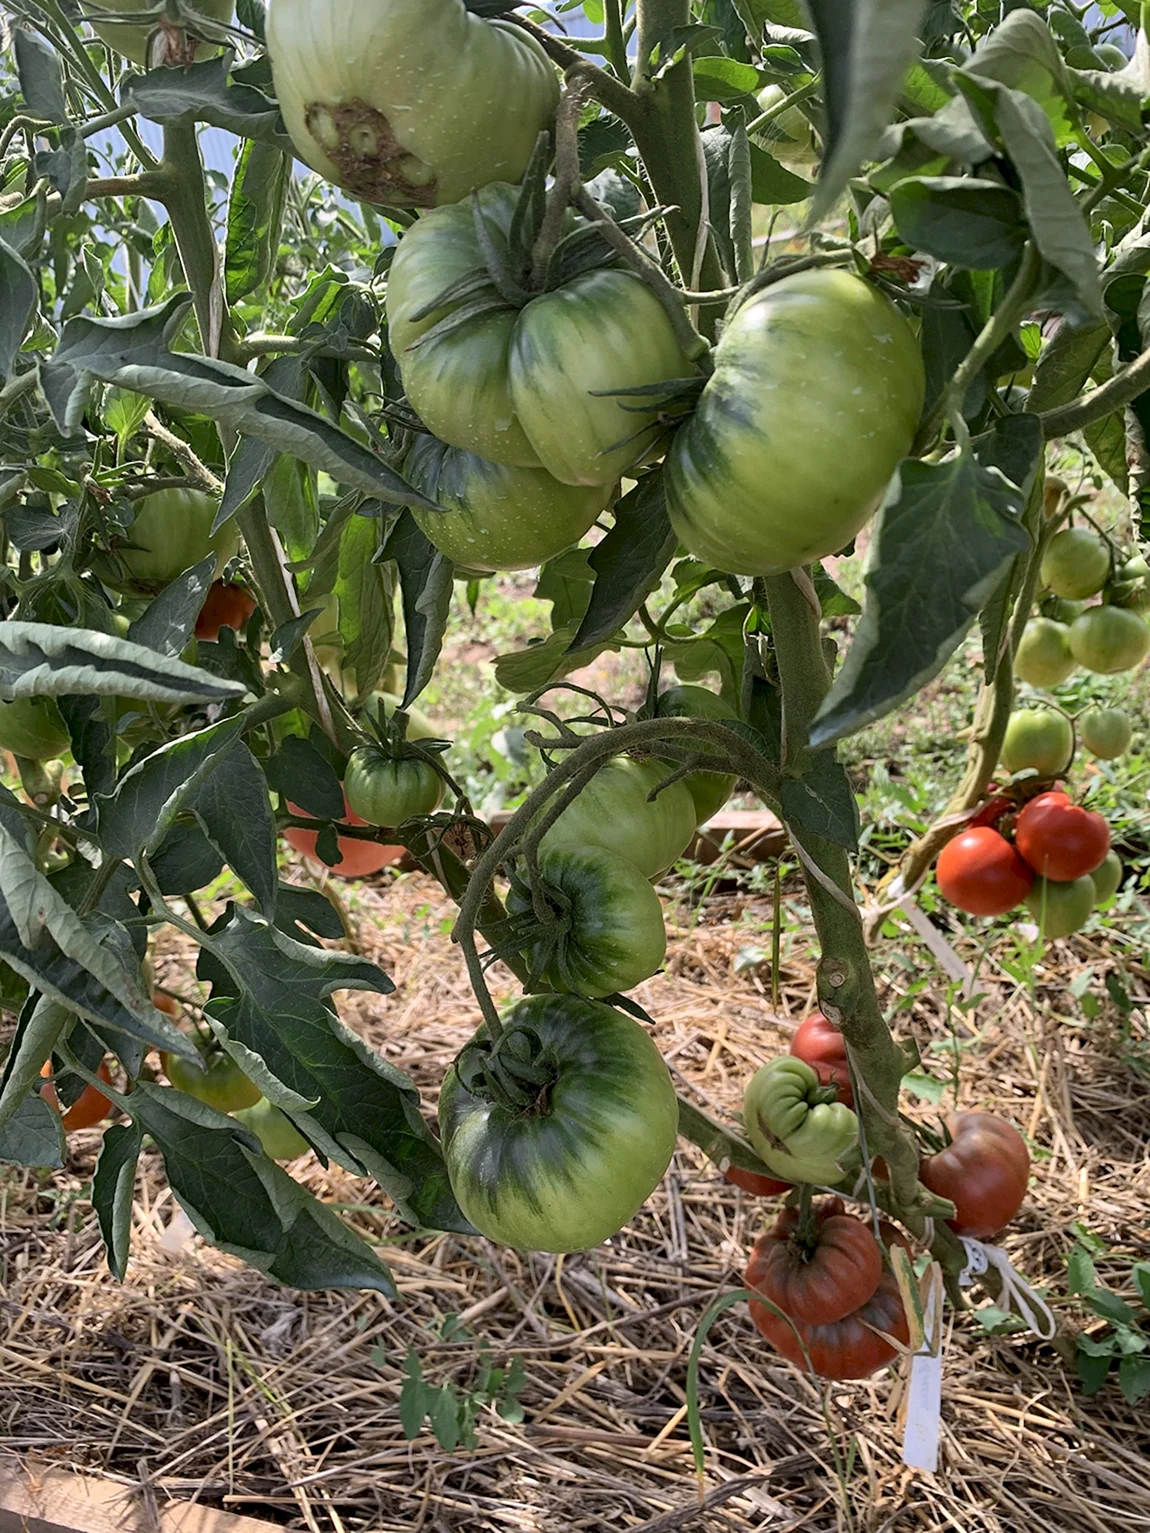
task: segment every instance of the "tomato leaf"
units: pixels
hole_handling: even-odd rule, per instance
[[[1014,191],[998,182],[971,177],[921,176],[904,178],[890,193],[891,212],[903,241],[913,249],[924,251],[952,265],[983,270],[1007,266],[1016,258],[1025,243],[1028,231],[1023,217],[1021,200]]]
[[[560,628],[545,639],[529,645],[526,649],[498,656],[495,661],[495,677],[499,685],[514,693],[522,695],[587,665],[608,649],[618,650],[619,646],[600,641],[577,649],[572,647],[576,637],[571,628]]]
[[[853,852],[857,845],[860,827],[859,808],[844,766],[837,760],[833,751],[821,751],[812,755],[803,776],[784,776],[781,789],[781,803],[784,819]]]
[[[244,742],[237,741],[226,750],[198,791],[193,802],[193,811],[208,840],[216,847],[230,868],[251,892],[259,909],[269,919],[273,919],[279,884],[276,863],[276,828],[264,772]]]
[[[417,699],[430,680],[441,652],[453,590],[454,566],[424,535],[409,511],[405,510],[394,524],[377,556],[380,561],[394,561],[398,571],[403,605],[408,662],[403,706],[408,707]]]
[[[60,125],[69,122],[64,93],[61,63],[57,52],[32,27],[18,26],[10,34],[21,93],[32,116]]]
[[[1129,1356],[1122,1359],[1119,1370],[1119,1386],[1127,1402],[1132,1405],[1137,1403],[1150,1394],[1150,1358],[1135,1356]]]
[[[63,1166],[65,1142],[60,1115],[36,1093],[32,1092],[23,1099],[13,1114],[0,1128],[0,1161],[29,1166],[57,1169]]]
[[[243,696],[245,689],[241,684],[216,677],[174,658],[160,658],[152,649],[98,631],[47,624],[8,620],[0,624],[0,697],[10,700],[16,697],[90,695],[137,698],[142,701],[179,703],[231,701]]]
[[[568,649],[580,652],[617,634],[656,589],[678,546],[667,515],[664,478],[661,469],[644,476],[614,507],[614,526],[589,554],[589,563],[596,576],[589,603]]]
[[[111,855],[130,859],[142,851],[150,852],[159,846],[178,815],[189,809],[201,785],[225,752],[239,737],[243,719],[237,717],[170,741],[128,769],[120,779],[113,795],[97,803],[99,833],[104,850]]]
[[[392,571],[373,560],[379,544],[378,521],[361,515],[353,515],[345,522],[339,542],[338,563],[334,592],[338,601],[340,634],[343,641],[342,669],[354,673],[357,697],[370,697],[376,689],[387,665],[393,641],[394,592]]]
[[[125,95],[143,116],[159,124],[189,118],[229,132],[243,139],[257,139],[277,147],[289,155],[295,155],[292,141],[284,131],[277,104],[254,86],[242,83],[230,84],[228,60],[222,56],[177,69],[160,67],[132,80]]]
[[[130,1252],[131,1222],[136,1170],[143,1137],[139,1123],[115,1124],[104,1132],[92,1186],[92,1202],[97,1216],[110,1270],[119,1282],[123,1282]]]
[[[9,378],[15,357],[19,351],[38,305],[39,291],[35,278],[24,260],[6,243],[0,238],[0,377]]]
[[[1043,463],[1043,438],[1040,424],[1035,416],[1025,414],[1000,418],[992,432],[977,444],[976,455],[984,468],[996,468],[1021,489],[1023,505],[1030,504],[1034,478]],[[1022,559],[1016,558],[1002,576],[997,587],[978,613],[982,640],[984,675],[988,684],[992,683],[1006,637],[1012,600],[1023,575]]]
[[[1084,1338],[1079,1338],[1079,1348],[1075,1361],[1077,1374],[1083,1385],[1083,1393],[1089,1396],[1096,1394],[1104,1385],[1111,1366],[1112,1353],[1108,1350],[1094,1354],[1085,1351],[1082,1345]]]
[[[248,139],[241,146],[229,200],[224,271],[228,304],[236,304],[263,288],[271,275],[279,246],[287,184],[290,178],[291,158],[280,147]]]

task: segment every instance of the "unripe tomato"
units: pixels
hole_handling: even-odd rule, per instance
[[[804,1020],[796,1030],[791,1041],[790,1053],[810,1065],[815,1071],[823,1085],[835,1084],[838,1088],[840,1101],[849,1107],[855,1107],[846,1044],[842,1032],[819,1011]]]
[[[148,47],[150,37],[157,31],[158,21],[151,19],[145,24],[116,21],[88,21],[97,36],[122,55],[137,65],[147,67],[150,63]],[[206,18],[224,23],[231,22],[235,0],[191,0],[192,7]],[[118,13],[140,12],[154,9],[154,0],[92,0],[92,7]],[[179,62],[185,65],[219,51],[216,45],[186,36]]]
[[[1101,590],[1109,575],[1111,560],[1110,546],[1103,537],[1091,529],[1074,527],[1063,529],[1053,537],[1042,559],[1040,570],[1042,580],[1058,596],[1070,599],[1084,599],[1094,595]]]
[[[1113,674],[1133,669],[1142,663],[1150,649],[1150,626],[1137,610],[1108,605],[1089,607],[1071,624],[1069,640],[1072,652],[1079,663],[1089,670],[1101,674]]]
[[[71,741],[56,703],[51,698],[20,698],[10,702],[0,700],[0,748],[33,761],[51,760],[71,750]]]
[[[1065,716],[1051,708],[1034,708],[1017,711],[1010,716],[1001,751],[1001,765],[1012,774],[1032,768],[1041,780],[1054,779],[1066,770],[1072,758],[1074,746],[1074,730]]]
[[[807,1240],[799,1235],[800,1213],[797,1208],[784,1208],[771,1229],[757,1239],[745,1276],[745,1285],[760,1293],[796,1323],[815,1325],[836,1322],[873,1298],[883,1272],[882,1250],[870,1229],[861,1220],[847,1213],[841,1200],[833,1198],[813,1208],[813,1227]]]
[[[1130,746],[1133,735],[1133,727],[1129,717],[1122,709],[1094,706],[1084,711],[1077,721],[1079,737],[1092,755],[1101,760],[1111,760],[1123,755]]]
[[[728,1167],[723,1174],[726,1181],[755,1196],[770,1197],[789,1191],[793,1184],[775,1179],[769,1176],[744,1170],[733,1165]]]
[[[937,1195],[955,1203],[956,1217],[948,1222],[957,1233],[984,1240],[1004,1227],[1018,1213],[1026,1194],[1031,1162],[1025,1141],[1013,1124],[986,1112],[959,1113],[946,1120],[951,1143],[939,1153],[923,1160],[918,1174],[922,1183]]]
[[[962,831],[947,843],[939,857],[936,872],[940,892],[947,901],[968,913],[981,916],[997,916],[1005,913],[1021,903],[1031,886],[1033,873],[1012,845],[996,830],[988,826],[975,826]]]
[[[1018,816],[1015,828],[1015,843],[1018,851],[1032,869],[1043,877],[1058,882],[1070,882],[1092,872],[1100,866],[1110,848],[1109,826],[1103,816],[1074,804],[1064,792],[1053,791],[1041,794],[1027,803]]]
[[[924,369],[915,333],[890,301],[854,275],[826,270],[799,274],[777,282],[744,303],[727,326],[715,353],[715,367],[695,410],[677,434],[669,452],[666,480],[672,525],[693,556],[725,572],[758,575],[778,573],[837,552],[859,531],[876,509],[894,471],[911,444],[924,401]]]
[[[1071,881],[1054,882],[1037,876],[1027,897],[1027,908],[1047,939],[1063,938],[1081,929],[1089,918],[1097,902],[1097,888],[1090,874]]]
[[[364,745],[354,751],[348,763],[344,781],[345,800],[352,813],[368,824],[395,828],[414,817],[433,814],[443,796],[444,782],[431,764],[413,757],[396,760],[375,745]]]
[[[93,569],[104,584],[125,594],[146,595],[158,593],[180,574],[215,552],[217,556],[217,575],[238,549],[238,534],[233,517],[214,535],[210,531],[220,503],[212,496],[194,489],[166,489],[150,495],[139,501],[136,518],[112,553],[98,556],[93,562]]]
[[[221,628],[226,626],[240,632],[254,612],[257,604],[254,597],[244,587],[215,580],[210,588],[195,624],[194,636],[198,640],[216,643]]]
[[[1076,662],[1070,650],[1068,626],[1045,617],[1037,617],[1026,623],[1015,658],[1014,672],[1022,680],[1035,687],[1053,687],[1066,680],[1075,669]]]
[[[1138,555],[1124,563],[1117,575],[1117,590],[1111,599],[1117,605],[1137,611],[1145,617],[1150,617],[1150,565],[1144,556]]]
[[[681,779],[650,799],[649,795],[669,774],[665,763],[619,756],[607,762],[543,837],[541,849],[563,846],[598,847],[626,858],[647,878],[659,877],[681,856],[695,835],[695,802]]]
[[[1117,854],[1111,849],[1102,863],[1089,875],[1095,887],[1095,904],[1099,905],[1112,898],[1120,887],[1123,875],[1123,866]]]
[[[689,717],[719,721],[736,719],[739,715],[720,696],[702,687],[693,685],[678,685],[667,690],[657,699],[656,716],[670,718]],[[702,825],[712,818],[727,801],[734,789],[737,779],[728,774],[698,770],[683,779],[694,801],[697,825]]]
[[[88,1084],[72,1106],[61,1112],[61,1125],[66,1132],[94,1127],[106,1118],[111,1108],[110,1100],[94,1086]],[[51,1081],[40,1087],[40,1096],[53,1108],[59,1109],[58,1097]],[[98,1078],[111,1086],[112,1080],[107,1064],[102,1059],[97,1071]],[[42,1077],[49,1077],[52,1072],[51,1060],[45,1062],[40,1072]]]
[[[265,1153],[269,1158],[281,1161],[291,1161],[308,1152],[311,1147],[284,1112],[261,1095],[254,1104],[236,1110],[230,1115],[256,1135]]]
[[[406,851],[402,846],[388,845],[372,840],[340,836],[337,842],[342,861],[328,870],[342,878],[355,879],[371,876],[401,859]],[[285,841],[297,852],[327,867],[318,857],[317,846],[319,833],[298,827],[285,827],[282,832]],[[366,828],[367,822],[348,809],[342,823]],[[287,807],[294,815],[307,816],[306,811],[288,801]]]
[[[1041,602],[1041,615],[1067,627],[1087,608],[1085,601],[1076,601],[1048,594]]]
[[[821,157],[811,125],[799,106],[789,108],[755,131],[752,136],[754,142],[782,163],[789,165],[812,165]],[[774,84],[768,86],[758,94],[759,112],[764,113],[779,105],[789,93],[781,85]]]
[[[251,1106],[261,1098],[261,1090],[223,1050],[214,1050],[204,1058],[199,1066],[189,1060],[165,1052],[161,1054],[161,1062],[171,1085],[180,1091],[224,1113]]]

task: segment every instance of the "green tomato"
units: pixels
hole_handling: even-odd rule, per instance
[[[1031,768],[1043,780],[1056,778],[1069,767],[1074,749],[1074,732],[1069,720],[1059,712],[1049,708],[1032,708],[1018,711],[1010,715],[1001,751],[1001,764],[1011,775]]]
[[[1057,882],[1037,876],[1025,899],[1026,907],[1039,925],[1044,937],[1051,939],[1063,938],[1079,930],[1086,922],[1099,899],[1093,875],[1085,875],[1069,882]]]
[[[533,980],[556,990],[597,998],[627,991],[651,976],[662,966],[666,952],[666,934],[661,901],[651,884],[633,864],[622,857],[598,848],[563,847],[547,850],[538,861],[544,884],[543,896],[552,907],[556,920],[535,933],[530,943],[523,948]],[[524,881],[514,882],[507,897],[508,917],[538,927],[531,890]]]
[[[600,1002],[566,994],[530,997],[512,1009],[503,1026],[532,1031],[541,1045],[540,1060],[553,1079],[530,1108],[515,1110],[472,1093],[460,1081],[457,1062],[447,1074],[440,1097],[439,1121],[450,1181],[461,1210],[484,1236],[517,1249],[562,1252],[593,1248],[625,1226],[658,1184],[669,1165],[677,1137],[678,1105],[667,1067],[649,1035],[634,1021]]]
[[[1050,595],[1043,599],[1040,610],[1043,616],[1067,627],[1085,610],[1086,605],[1085,601],[1075,601]]]
[[[823,1087],[814,1068],[802,1060],[788,1054],[772,1060],[758,1070],[747,1086],[744,1101],[744,1122],[749,1140],[772,1173],[787,1181],[834,1185],[844,1174],[842,1163],[858,1145],[858,1120],[853,1110],[838,1100],[837,1086]]]
[[[50,760],[71,751],[71,741],[56,703],[51,698],[30,697],[0,702],[0,748],[21,757],[36,761]]]
[[[679,685],[669,689],[659,697],[656,706],[656,716],[666,718],[695,718],[721,721],[737,719],[738,715],[720,696],[702,687],[691,685]],[[734,775],[699,770],[683,780],[695,804],[696,824],[701,825],[710,820],[729,799],[737,781]]]
[[[1111,899],[1120,887],[1123,875],[1123,866],[1117,853],[1111,850],[1102,864],[1089,875],[1095,887],[1095,904],[1099,905]]]
[[[754,575],[775,574],[840,551],[873,515],[901,458],[910,448],[924,401],[925,373],[914,332],[890,301],[857,277],[842,272],[813,271],[779,281],[744,303],[727,326],[715,354],[715,368],[693,413],[675,437],[668,457],[667,492],[673,529],[692,555],[723,571]]]
[[[1105,67],[1111,71],[1120,71],[1128,67],[1130,61],[1124,51],[1117,45],[1104,42],[1094,44],[1094,51]]]
[[[262,1093],[231,1057],[220,1049],[210,1053],[203,1061],[201,1067],[190,1061],[168,1053],[161,1054],[163,1068],[174,1088],[226,1114],[251,1106],[260,1100]]]
[[[544,836],[542,846],[546,849],[570,846],[600,848],[625,858],[648,879],[660,876],[682,855],[693,838],[696,828],[694,800],[682,780],[668,786],[652,802],[648,796],[669,773],[665,763],[619,756],[605,763]]]
[[[1069,628],[1065,624],[1046,617],[1038,617],[1030,620],[1025,626],[1015,658],[1015,674],[1022,680],[1036,687],[1053,687],[1066,680],[1075,671],[1076,663],[1069,647]]]
[[[291,1161],[308,1152],[311,1147],[284,1112],[261,1095],[254,1104],[234,1111],[231,1115],[257,1136],[267,1157],[280,1161]]]
[[[454,0],[337,0],[277,0],[269,9],[266,32],[277,99],[297,152],[314,170],[363,201],[390,206],[430,208],[455,203],[492,182],[518,182],[526,170],[541,132],[547,129],[559,98],[558,76],[541,47],[510,20],[487,19]]]
[[[1138,555],[1124,563],[1118,572],[1116,587],[1110,598],[1116,605],[1136,611],[1145,617],[1150,617],[1150,566],[1145,557]]]
[[[348,809],[368,824],[391,828],[398,827],[413,817],[433,814],[442,799],[444,782],[431,763],[412,757],[396,760],[374,744],[358,747],[350,757],[344,779],[344,788]]]
[[[1133,669],[1142,663],[1150,649],[1150,625],[1136,610],[1108,605],[1089,607],[1071,626],[1069,640],[1071,649],[1077,661],[1086,669],[1099,674],[1113,674]]]
[[[1110,573],[1111,557],[1109,543],[1093,529],[1074,527],[1062,530],[1053,537],[1042,559],[1040,573],[1042,580],[1055,595],[1074,600],[1089,598],[1101,590]]]
[[[1111,760],[1121,756],[1129,749],[1133,735],[1133,727],[1129,717],[1122,709],[1093,706],[1084,711],[1077,722],[1079,736],[1088,751],[1098,759]]]
[[[662,432],[658,406],[635,412],[634,401],[594,396],[596,391],[629,389],[689,376],[695,371],[681,350],[668,316],[643,282],[629,272],[612,269],[588,272],[518,308],[502,304],[493,286],[484,290],[492,306],[437,335],[429,333],[469,301],[462,297],[433,308],[444,291],[467,278],[484,282],[484,264],[471,207],[438,207],[405,232],[389,273],[387,298],[390,340],[409,400],[431,431],[444,442],[497,464],[544,467],[563,483],[606,487],[645,458]],[[479,193],[478,206],[494,239],[506,239],[514,212],[516,189],[496,184]]]
[[[609,502],[607,486],[577,486],[560,482],[544,469],[497,464],[426,436],[417,439],[407,458],[404,471],[409,481],[445,509],[439,513],[413,508],[415,520],[429,540],[454,563],[483,572],[536,568],[580,541]]]
[[[171,489],[157,492],[140,500],[135,520],[112,554],[98,556],[92,566],[104,585],[128,595],[157,594],[186,570],[206,559],[213,551],[217,556],[216,577],[238,549],[238,534],[232,518],[213,536],[211,530],[220,503],[213,497],[196,489]]]
[[[149,64],[149,39],[157,32],[158,22],[150,19],[147,24],[113,21],[88,23],[99,38],[135,64],[145,67]],[[223,23],[231,22],[235,0],[190,0],[190,5],[205,18]],[[120,13],[154,10],[154,0],[92,0],[91,6],[85,6],[86,11],[95,8]],[[204,58],[219,51],[215,45],[188,38],[187,56],[181,58],[180,63],[191,63],[196,58]]]
[[[752,141],[785,165],[812,165],[821,157],[810,122],[799,106],[789,108],[753,133]],[[758,108],[764,113],[776,107],[790,94],[783,86],[775,84],[767,87],[758,94]]]

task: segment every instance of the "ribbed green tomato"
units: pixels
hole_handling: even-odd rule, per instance
[[[149,60],[148,46],[150,37],[158,30],[158,21],[151,19],[145,24],[122,22],[89,22],[97,36],[122,55],[138,65],[147,67]],[[189,0],[190,6],[206,18],[223,23],[231,22],[235,0]],[[84,9],[89,11],[94,8],[120,13],[138,12],[155,9],[155,0],[92,0]],[[181,56],[179,62],[187,64],[218,51],[214,44],[186,38],[186,55]]]
[[[600,848],[550,848],[538,860],[546,891],[554,889],[559,897],[551,902],[562,936],[555,940],[546,926],[522,949],[534,979],[556,990],[597,998],[627,991],[652,975],[662,966],[666,952],[666,934],[661,902],[652,885],[629,860]],[[533,921],[534,909],[531,889],[519,881],[507,893],[508,917]]]
[[[1076,663],[1069,646],[1069,628],[1064,624],[1045,617],[1037,617],[1026,623],[1015,658],[1015,674],[1022,680],[1036,687],[1053,687],[1066,680],[1074,671]]]
[[[1072,652],[1079,663],[1086,669],[1099,674],[1115,674],[1133,669],[1142,663],[1150,649],[1150,626],[1137,610],[1109,605],[1089,607],[1071,626],[1069,641]]]
[[[509,1012],[503,1026],[530,1028],[542,1043],[541,1061],[554,1077],[533,1105],[521,1111],[483,1099],[464,1088],[454,1065],[445,1079],[439,1103],[439,1122],[451,1185],[461,1209],[481,1233],[515,1249],[560,1252],[588,1249],[611,1237],[630,1220],[659,1183],[670,1162],[678,1130],[678,1106],[667,1067],[653,1041],[639,1024],[600,1002],[565,994],[529,997]]]
[[[1091,597],[1101,590],[1110,572],[1111,557],[1109,545],[1101,535],[1090,528],[1065,528],[1053,537],[1043,557],[1040,570],[1041,578],[1055,595],[1069,599],[1083,599]]]
[[[1077,721],[1079,736],[1087,750],[1098,759],[1111,760],[1123,755],[1130,746],[1133,735],[1133,727],[1129,717],[1122,709],[1093,706],[1084,711]]]
[[[216,577],[238,549],[238,535],[234,519],[228,521],[213,537],[211,530],[220,503],[212,496],[194,489],[167,489],[141,499],[134,522],[111,554],[98,556],[93,569],[104,584],[125,594],[142,595],[158,593],[185,571],[213,553],[217,554]]]
[[[785,278],[748,300],[726,327],[715,354],[715,369],[692,415],[678,433],[668,456],[667,488],[672,525],[691,554],[723,571],[756,575],[779,573],[841,550],[874,513],[899,462],[911,445],[924,400],[925,372],[914,332],[890,301],[859,278],[842,272],[816,271]]]
[[[440,513],[414,508],[415,519],[429,540],[454,563],[481,571],[534,569],[581,540],[609,501],[609,487],[598,485],[587,487],[561,483],[544,469],[497,464],[424,435],[417,439],[406,460],[405,472],[410,482],[445,509]]]
[[[1065,716],[1051,708],[1036,708],[1017,711],[1010,716],[1001,751],[1001,761],[1004,768],[1012,774],[1032,768],[1040,779],[1053,779],[1066,770],[1071,760],[1074,747],[1073,727]]]
[[[858,1120],[853,1110],[838,1100],[837,1085],[822,1086],[814,1068],[801,1059],[788,1055],[773,1059],[759,1069],[748,1084],[744,1099],[744,1122],[751,1145],[774,1174],[790,1181],[832,1185],[842,1179],[842,1163],[858,1144]]]
[[[484,291],[493,307],[434,337],[428,332],[463,306],[463,297],[424,313],[452,285],[471,275],[483,282],[485,266],[470,206],[438,208],[418,221],[402,238],[389,274],[387,299],[390,340],[409,400],[429,428],[443,441],[496,463],[543,467],[566,484],[609,485],[645,458],[661,433],[657,408],[636,413],[633,400],[594,397],[596,391],[628,389],[690,376],[695,369],[683,354],[666,313],[643,282],[629,272],[613,269],[588,272],[518,309],[502,302],[490,283]],[[493,241],[505,240],[514,211],[516,189],[498,185],[485,188],[477,199]]]
[[[519,182],[559,100],[558,78],[543,49],[511,20],[485,18],[454,0],[272,0],[265,30],[278,102],[298,154],[322,176],[366,201],[385,205],[428,208],[457,203],[472,191],[498,181]]]
[[[161,1055],[163,1067],[173,1087],[223,1112],[230,1112],[251,1106],[260,1100],[262,1093],[231,1057],[221,1050],[215,1050],[202,1060],[200,1066],[178,1056],[166,1053]]]
[[[656,717],[709,719],[718,721],[736,719],[738,715],[721,697],[702,687],[691,685],[679,685],[669,689],[657,699]],[[697,825],[702,825],[712,818],[727,801],[734,789],[737,779],[729,774],[699,770],[683,780],[694,801]]]
[[[398,827],[413,817],[433,814],[442,798],[445,783],[430,763],[413,757],[396,760],[373,743],[357,748],[350,757],[344,779],[344,789],[348,809],[368,824],[391,828]]]
[[[30,760],[41,761],[61,756],[71,750],[71,741],[56,703],[50,698],[29,697],[0,702],[0,748]]]
[[[1123,866],[1117,853],[1111,850],[1101,865],[1089,875],[1095,887],[1095,903],[1100,904],[1112,898],[1120,886],[1123,874]]]
[[[1039,924],[1044,936],[1049,939],[1063,938],[1079,930],[1086,923],[1099,898],[1093,875],[1085,875],[1069,882],[1059,882],[1036,877],[1025,901],[1028,910]]]
[[[311,1146],[297,1130],[289,1117],[262,1095],[253,1105],[235,1111],[232,1116],[257,1136],[266,1155],[275,1160],[288,1161],[296,1159],[310,1150]]]
[[[647,796],[670,774],[665,763],[618,756],[604,764],[543,837],[542,847],[596,847],[614,853],[631,862],[647,878],[659,877],[679,858],[693,839],[696,827],[694,799],[682,781],[671,784],[652,801]]]

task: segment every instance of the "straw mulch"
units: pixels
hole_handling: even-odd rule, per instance
[[[627,1231],[598,1252],[563,1259],[518,1255],[475,1240],[405,1235],[374,1190],[311,1160],[296,1173],[386,1251],[403,1302],[368,1294],[301,1294],[280,1289],[195,1240],[166,1250],[161,1239],[175,1211],[154,1157],[141,1169],[132,1263],[123,1288],[108,1278],[86,1192],[97,1136],[75,1136],[68,1174],[54,1178],[8,1171],[0,1186],[0,1237],[6,1274],[0,1354],[0,1445],[21,1454],[34,1476],[53,1464],[104,1474],[155,1497],[192,1498],[318,1533],[462,1528],[572,1533],[577,1529],[870,1529],[1093,1533],[1150,1526],[1150,1410],[1128,1406],[1112,1384],[1088,1401],[1073,1380],[1073,1344],[990,1336],[970,1317],[951,1322],[946,1338],[942,1463],[936,1478],[901,1467],[900,1374],[823,1390],[768,1352],[738,1304],[715,1322],[702,1355],[701,1400],[708,1450],[703,1502],[692,1467],[685,1416],[686,1362],[699,1321],[716,1294],[735,1284],[764,1214],[684,1146],[660,1191]],[[981,968],[977,1009],[947,1018],[937,982],[914,989],[935,965],[909,934],[875,955],[899,1029],[925,1045],[959,1034],[963,1103],[1003,1111],[1031,1135],[1038,1151],[1031,1195],[1005,1246],[1030,1282],[1044,1286],[1071,1334],[1083,1315],[1066,1293],[1065,1262],[1079,1220],[1114,1249],[1099,1269],[1117,1288],[1150,1249],[1150,1112],[1145,1011],[1124,1019],[1109,1003],[1086,1025],[1068,987],[1090,965],[1100,992],[1108,957],[1088,939],[1057,945],[1038,966],[1036,1005],[990,954]],[[795,937],[787,943],[778,1015],[769,998],[769,909],[745,895],[716,898],[704,922],[676,904],[668,972],[639,991],[680,1085],[716,1111],[734,1108],[748,1071],[780,1046],[812,1002],[812,953]],[[443,930],[451,912],[432,883],[416,875],[349,895],[363,945],[398,981],[392,998],[348,997],[347,1017],[434,1098],[435,1084],[477,1020],[459,960]],[[410,1348],[430,1383],[473,1387],[483,1347],[499,1367],[523,1360],[522,1423],[480,1411],[477,1450],[443,1451],[428,1429],[406,1442],[397,1410]],[[185,955],[169,947],[158,964],[161,983],[191,994]],[[1133,968],[1134,994],[1150,994],[1147,971]]]

